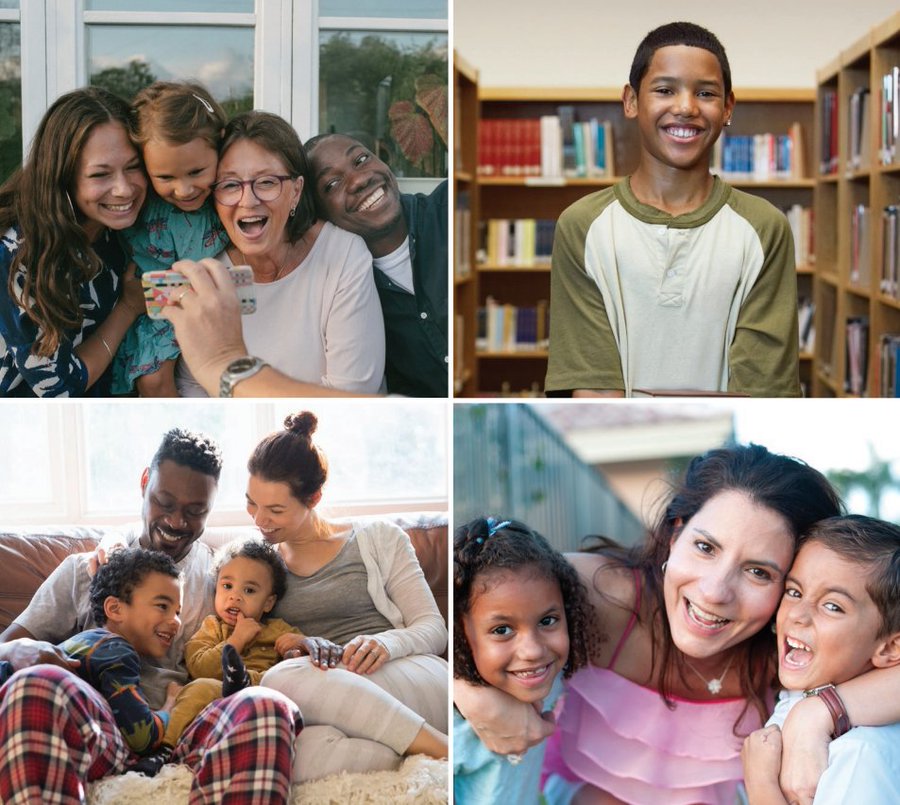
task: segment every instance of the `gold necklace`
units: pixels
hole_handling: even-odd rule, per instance
[[[686,656],[684,658],[685,663],[705,684],[710,694],[717,695],[721,692],[723,685],[723,681],[731,666],[735,655],[733,652],[724,670],[719,677],[708,680],[690,663]]]

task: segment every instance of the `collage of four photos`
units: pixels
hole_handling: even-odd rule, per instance
[[[551,8],[530,0],[0,0],[0,444],[0,710],[0,805],[423,803],[570,805],[819,805],[900,803],[900,345],[900,11],[888,0],[843,7],[763,1],[747,7],[642,0],[624,9],[571,0]]]

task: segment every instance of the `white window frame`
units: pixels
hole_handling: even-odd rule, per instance
[[[87,84],[86,25],[188,25],[210,27],[249,27],[254,29],[254,107],[278,114],[292,124],[304,141],[318,132],[319,41],[321,32],[342,30],[431,33],[449,35],[448,19],[368,17],[319,17],[319,0],[256,0],[254,12],[168,12],[84,10],[84,0],[26,0],[19,9],[0,10],[0,22],[19,22],[22,59],[22,133],[24,158],[46,108],[59,96]],[[430,192],[442,179],[400,179],[403,192]]]
[[[35,416],[43,416],[47,420],[51,454],[48,498],[25,505],[0,503],[0,528],[48,525],[116,525],[133,522],[141,518],[138,503],[131,508],[97,510],[89,507],[87,501],[90,451],[87,442],[84,413],[90,402],[74,404],[57,401],[40,406],[34,403],[17,403],[10,401],[6,405],[34,405]],[[451,480],[447,469],[451,448],[450,411],[445,413],[444,443],[445,475],[444,493],[435,496],[383,499],[360,499],[328,504],[327,499],[322,511],[325,516],[338,517],[366,516],[392,513],[445,512],[449,510]],[[273,401],[242,401],[238,403],[251,419],[255,431],[254,438],[260,439],[276,427],[284,413],[284,405]],[[228,507],[218,500],[208,520],[209,525],[248,525],[248,515],[242,505]],[[136,476],[134,502],[138,500],[137,487],[139,480]],[[132,406],[138,403],[123,401],[119,404]],[[377,401],[368,405],[380,405],[387,401]]]

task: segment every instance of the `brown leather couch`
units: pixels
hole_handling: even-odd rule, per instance
[[[0,631],[6,628],[27,605],[38,588],[65,556],[71,553],[93,550],[104,535],[115,532],[116,528],[83,526],[73,527],[46,526],[30,529],[0,531]],[[426,513],[418,516],[414,514],[378,516],[396,523],[409,535],[426,578],[446,623],[448,612],[448,523],[446,514]],[[231,539],[259,535],[255,528],[249,527],[209,527],[200,539],[215,549]]]

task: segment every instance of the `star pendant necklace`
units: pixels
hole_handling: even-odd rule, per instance
[[[723,681],[731,666],[735,655],[733,652],[723,672],[719,677],[707,680],[684,656],[685,663],[705,684],[710,694],[717,695],[721,692],[723,685]]]

